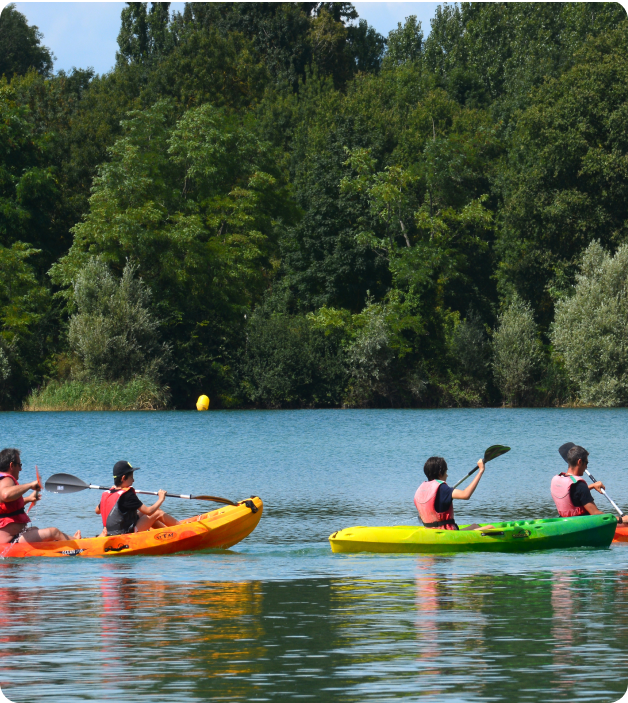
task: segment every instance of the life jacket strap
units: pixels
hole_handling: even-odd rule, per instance
[[[10,517],[25,513],[24,507],[20,509],[11,512],[3,513],[5,512],[0,512],[0,518]]]
[[[450,525],[456,525],[455,519],[448,519],[429,523],[423,523],[424,527],[429,528],[433,528]]]

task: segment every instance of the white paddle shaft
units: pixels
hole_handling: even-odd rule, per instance
[[[621,518],[624,514],[621,510],[606,492],[605,489],[600,489],[600,492],[607,498]],[[585,473],[590,477],[593,482],[597,482],[593,475],[585,468]]]
[[[172,497],[186,499],[191,499],[192,497],[191,495],[181,494],[174,494],[166,493],[166,497]],[[156,492],[135,489],[135,492],[139,494],[152,495],[158,496],[158,493]],[[110,488],[96,485],[91,485],[87,486],[91,489],[106,490],[110,490]]]

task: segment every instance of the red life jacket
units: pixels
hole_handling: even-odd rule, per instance
[[[110,490],[103,493],[101,497],[100,506],[100,510],[103,523],[103,526],[106,526],[107,518],[119,499],[129,488],[119,488],[115,487]]]
[[[586,482],[584,478],[575,476],[571,474],[560,473],[552,478],[551,485],[551,494],[560,516],[565,517],[588,515],[587,511],[582,507],[575,506],[571,500],[570,491],[571,486],[580,481]]]
[[[4,503],[0,501],[0,529],[1,529],[12,523],[25,524],[30,521],[24,510],[25,501],[21,495],[18,499]],[[19,485],[17,480],[11,474],[5,473],[0,473],[0,479],[8,477],[12,479],[15,485]]]
[[[419,518],[423,523],[425,527],[432,528],[442,528],[450,530],[454,530],[458,529],[454,519],[453,501],[448,510],[441,513],[436,512],[435,505],[436,495],[439,487],[444,481],[433,480],[422,483],[417,490],[414,498],[414,502],[419,514]]]

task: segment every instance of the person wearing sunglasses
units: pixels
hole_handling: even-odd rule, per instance
[[[14,448],[5,448],[0,453],[0,544],[23,542],[35,542],[69,540],[81,538],[80,530],[75,533],[72,538],[55,527],[41,528],[29,526],[30,520],[24,508],[27,503],[34,503],[40,499],[41,487],[37,481],[21,484],[18,480],[22,465],[19,450]]]

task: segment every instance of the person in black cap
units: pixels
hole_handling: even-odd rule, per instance
[[[177,520],[160,509],[166,497],[166,491],[158,490],[158,500],[150,507],[145,506],[138,497],[132,486],[134,479],[134,472],[140,469],[132,467],[130,463],[125,461],[119,461],[113,466],[114,486],[102,494],[100,503],[95,512],[101,515],[104,527],[102,536],[109,536],[144,531],[153,528],[172,526],[179,524]]]

